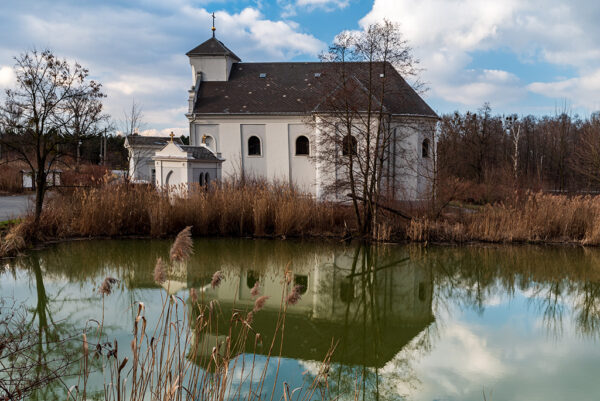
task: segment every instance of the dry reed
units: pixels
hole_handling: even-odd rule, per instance
[[[423,219],[412,221],[407,231],[407,236],[413,241],[432,241],[455,242],[477,241],[507,243],[512,242],[543,243],[578,243],[584,245],[600,245],[600,196],[578,196],[552,195],[540,193],[529,193],[522,199],[515,197],[514,201],[502,204],[487,205],[479,211],[461,216],[460,221]]]
[[[314,236],[338,236],[343,230],[344,224],[350,224],[353,219],[351,211],[328,202],[320,202],[286,185],[270,184],[255,182],[243,184],[226,182],[219,185],[213,185],[210,189],[192,188],[183,196],[156,190],[152,187],[126,184],[117,184],[94,188],[83,188],[49,197],[39,227],[45,236],[54,238],[140,235],[158,237],[174,235],[187,226],[193,226],[190,232],[195,236],[282,236],[291,237]]]
[[[282,300],[277,319],[272,322],[275,328],[272,340],[260,352],[267,358],[256,358],[258,349],[262,344],[262,337],[252,326],[253,316],[263,308],[267,296],[257,298],[253,309],[243,319],[241,311],[234,309],[231,316],[224,316],[217,301],[199,302],[194,288],[186,301],[181,296],[165,295],[156,326],[152,330],[146,326],[145,307],[139,302],[133,325],[130,355],[124,356],[120,350],[118,341],[110,342],[102,334],[103,318],[100,324],[95,346],[92,342],[92,333],[84,333],[84,344],[79,382],[68,391],[67,399],[85,400],[88,393],[87,384],[91,375],[89,346],[94,346],[102,368],[95,371],[105,379],[100,398],[106,401],[136,400],[194,400],[221,401],[228,399],[253,401],[284,398],[291,401],[289,390],[284,383],[284,395],[276,394],[264,386],[272,368],[272,358],[281,356],[287,306],[283,301],[287,285],[282,287]],[[333,348],[324,357],[323,366],[310,382],[297,390],[294,401],[310,401],[319,396],[329,399],[326,370],[330,363]],[[102,285],[112,286],[116,281],[108,276]],[[190,252],[185,257],[177,262],[183,263],[187,262]],[[223,280],[221,273],[216,271],[215,276]],[[279,380],[276,372],[275,383]],[[110,290],[102,297],[110,295]],[[279,354],[275,351],[279,345]]]

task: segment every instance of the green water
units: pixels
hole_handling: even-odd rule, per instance
[[[193,258],[161,287],[152,281],[156,257],[168,257],[170,241],[125,240],[113,241],[83,241],[60,244],[5,263],[0,278],[1,298],[25,304],[32,329],[39,330],[40,336],[55,338],[79,331],[91,320],[102,317],[102,302],[96,288],[107,275],[121,280],[114,292],[104,300],[106,336],[128,345],[137,301],[145,302],[148,318],[159,312],[167,290],[185,299],[193,287],[208,301],[216,299],[224,311],[253,306],[250,289],[258,279],[264,294],[271,296],[263,310],[256,314],[254,329],[269,337],[279,310],[283,272],[289,262],[295,282],[307,287],[300,301],[288,310],[285,339],[281,354],[278,381],[286,381],[294,388],[316,373],[332,342],[337,343],[329,376],[331,395],[351,400],[358,385],[361,400],[483,400],[483,390],[492,400],[600,400],[600,349],[597,342],[600,325],[600,250],[569,247],[514,247],[510,246],[476,247],[362,246],[357,244],[217,239],[195,239]],[[41,399],[64,399],[65,387],[54,383],[37,396]],[[219,269],[225,276],[219,288],[210,289],[211,276]],[[266,382],[275,380],[275,368],[268,371]],[[264,358],[265,349],[260,348],[256,358]]]

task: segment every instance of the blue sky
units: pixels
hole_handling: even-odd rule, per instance
[[[107,95],[106,108],[117,122],[133,99],[143,107],[146,130],[150,133],[187,132],[185,117],[187,90],[191,83],[191,71],[184,53],[210,36],[211,12],[217,13],[217,36],[245,61],[315,60],[340,31],[360,29],[386,18],[398,23],[424,68],[422,77],[430,89],[423,97],[439,114],[477,109],[488,100],[495,112],[540,115],[551,114],[567,105],[572,112],[583,116],[600,109],[600,27],[600,3],[581,0],[504,0],[495,2],[480,0],[214,0],[2,0],[0,9],[0,88],[10,87],[14,82],[12,57],[30,48],[50,48],[59,56],[78,61],[89,68],[94,78],[103,83]]]

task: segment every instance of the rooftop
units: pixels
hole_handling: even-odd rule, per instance
[[[342,63],[305,62],[240,63],[234,64],[228,81],[206,81],[201,84],[193,112],[199,114],[304,114],[319,111],[328,111],[325,100],[333,98],[339,89],[339,71]],[[381,93],[380,88],[384,88],[383,102],[385,111],[392,114],[424,116],[437,118],[437,115],[389,63],[376,63],[371,70],[369,63],[356,62],[343,64],[356,90],[356,107],[366,107],[368,96],[361,96],[368,93],[367,89],[370,81],[374,87],[371,93]]]
[[[220,41],[214,37],[212,37],[185,54],[189,57],[190,56],[228,56],[233,58],[238,61],[242,60],[229,49]]]

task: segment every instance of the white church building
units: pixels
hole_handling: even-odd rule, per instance
[[[188,52],[192,75],[192,84],[188,98],[189,145],[184,145],[179,139],[133,136],[127,137],[126,144],[130,154],[130,173],[135,180],[152,182],[159,186],[185,185],[195,183],[202,185],[236,176],[256,177],[279,182],[287,182],[317,197],[324,197],[327,177],[314,157],[318,152],[319,125],[308,122],[318,117],[318,108],[323,96],[320,89],[326,77],[327,62],[244,62],[214,36]],[[436,114],[394,69],[388,76],[389,83],[397,87],[399,95],[387,98],[385,107],[389,114],[391,123],[402,130],[403,146],[415,156],[388,163],[401,185],[396,190],[400,199],[412,200],[422,198],[430,187],[425,172],[431,163],[432,134],[438,121]],[[358,69],[367,68],[367,63],[355,63]]]

